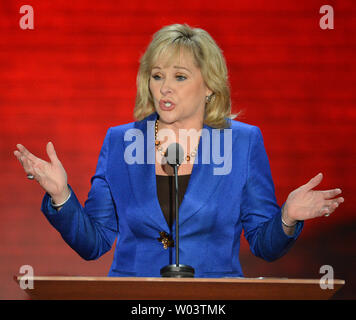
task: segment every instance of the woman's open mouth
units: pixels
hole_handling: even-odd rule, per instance
[[[165,100],[161,99],[159,102],[159,108],[160,106],[161,110],[166,111],[170,111],[174,109],[175,108],[175,104],[169,100]]]

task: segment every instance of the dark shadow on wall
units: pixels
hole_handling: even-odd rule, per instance
[[[334,295],[333,299],[356,299],[356,252],[355,239],[356,221],[345,224],[337,225],[327,230],[323,230],[314,234],[310,232],[304,238],[303,233],[288,253],[280,259],[273,262],[267,262],[254,256],[247,248],[248,244],[244,238],[242,239],[244,248],[240,254],[240,259],[243,269],[245,277],[261,277],[259,276],[269,277],[306,278],[319,279],[325,274],[320,272],[321,266],[326,265],[332,266],[334,273],[334,279],[345,279],[345,285]],[[313,224],[313,228],[318,227]]]

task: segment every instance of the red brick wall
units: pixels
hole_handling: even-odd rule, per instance
[[[36,183],[28,181],[12,153],[17,143],[22,143],[38,156],[46,158],[45,143],[52,141],[69,177],[69,181],[82,203],[86,198],[102,142],[108,127],[131,121],[135,95],[135,84],[138,61],[153,33],[166,24],[185,23],[206,29],[223,49],[229,67],[234,112],[244,110],[240,120],[261,127],[272,168],[278,201],[282,204],[290,191],[307,181],[319,172],[323,172],[326,178],[321,185],[322,189],[342,187],[346,201],[336,214],[328,218],[308,222],[296,248],[280,261],[269,265],[251,256],[244,241],[240,258],[247,276],[273,275],[317,278],[320,264],[337,264],[336,276],[344,278],[350,276],[347,267],[350,250],[339,256],[347,240],[342,240],[325,261],[319,250],[341,230],[355,223],[354,207],[355,149],[354,145],[356,112],[355,107],[355,6],[351,0],[265,1],[113,1],[5,0],[0,5],[0,204],[1,211],[0,234],[0,299],[25,297],[12,280],[12,275],[17,274],[21,265],[31,264],[38,275],[106,275],[112,259],[112,251],[98,261],[86,263],[69,248],[41,214],[40,205],[43,193]],[[333,5],[335,15],[335,30],[322,30],[319,26],[319,8],[325,4]],[[34,12],[34,30],[23,30],[19,27],[20,7],[24,4],[32,5]],[[311,251],[310,243],[321,243]]]

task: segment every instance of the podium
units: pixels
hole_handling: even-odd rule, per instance
[[[71,300],[75,299],[86,300],[190,300],[317,300],[329,299],[345,284],[344,280],[333,280],[333,289],[321,289],[320,279],[296,279],[274,278],[154,278],[132,277],[110,277],[56,276],[35,276],[31,278],[33,282],[33,289],[25,289],[30,299],[51,300]],[[14,276],[14,280],[19,284],[24,280],[23,276]]]

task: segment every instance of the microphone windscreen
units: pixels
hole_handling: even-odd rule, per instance
[[[169,145],[165,153],[165,156],[169,165],[173,166],[177,165],[179,166],[184,160],[184,151],[180,144],[176,143],[173,143]]]

